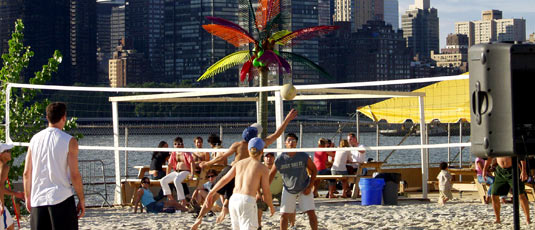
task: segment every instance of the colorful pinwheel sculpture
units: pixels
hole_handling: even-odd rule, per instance
[[[286,30],[274,31],[275,27],[281,23],[281,5],[283,0],[259,0],[259,6],[254,14],[250,0],[245,0],[253,17],[255,27],[258,33],[258,38],[255,39],[252,34],[247,31],[237,24],[222,18],[212,17],[205,17],[214,24],[203,25],[203,28],[208,32],[220,38],[237,47],[241,47],[253,43],[255,47],[251,50],[238,51],[223,58],[211,66],[206,71],[197,81],[204,80],[235,66],[243,64],[240,74],[240,81],[244,81],[249,74],[249,82],[253,77],[253,67],[256,67],[262,78],[262,72],[267,72],[269,66],[274,65],[278,67],[280,74],[287,73],[291,71],[290,65],[286,59],[304,64],[319,72],[323,76],[330,76],[325,70],[310,60],[300,55],[289,52],[279,52],[274,49],[275,45],[286,46],[291,46],[298,40],[303,40],[327,33],[338,28],[335,26],[317,26],[298,30],[294,32]]]
[[[269,67],[273,66],[277,68],[280,75],[284,73],[290,73],[291,69],[290,65],[287,60],[298,63],[302,63],[318,72],[323,76],[329,77],[329,74],[322,68],[310,60],[300,55],[289,52],[279,52],[274,49],[276,45],[283,46],[289,46],[294,45],[296,41],[308,39],[316,36],[328,33],[336,29],[336,26],[318,26],[302,29],[295,31],[282,30],[276,31],[282,23],[283,13],[287,13],[290,11],[282,10],[281,7],[287,5],[286,0],[259,0],[256,12],[254,12],[251,0],[240,0],[243,6],[239,9],[249,9],[246,13],[253,22],[256,29],[257,38],[253,37],[254,31],[248,32],[239,25],[225,19],[214,17],[208,17],[206,18],[214,24],[203,25],[203,28],[208,32],[220,38],[237,47],[247,46],[252,43],[255,47],[251,50],[247,49],[230,54],[209,67],[203,75],[197,81],[204,80],[235,66],[243,64],[240,73],[240,81],[244,81],[248,76],[249,81],[253,79],[255,73],[259,73],[259,78],[260,86],[267,86],[267,82]],[[257,118],[263,129],[262,137],[265,137],[267,128],[267,92],[259,92],[259,109]]]

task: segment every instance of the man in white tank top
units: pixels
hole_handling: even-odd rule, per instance
[[[31,229],[78,229],[78,218],[82,218],[85,213],[85,201],[83,191],[82,179],[78,167],[78,145],[77,140],[68,134],[62,131],[66,122],[66,104],[56,102],[48,105],[46,109],[46,114],[49,126],[33,136],[30,142],[26,159],[23,178],[27,209],[31,212]],[[72,188],[74,188],[79,200],[78,206],[76,206]]]

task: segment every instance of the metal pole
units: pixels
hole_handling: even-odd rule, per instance
[[[360,111],[356,110],[356,133],[357,139],[360,143],[360,134],[359,119],[359,112]]]
[[[519,210],[519,197],[518,199],[519,193],[519,184],[518,163],[518,157],[514,156],[516,157],[512,157],[512,161],[513,179],[513,201],[514,221],[514,228],[515,230],[519,230],[520,229]]]
[[[299,122],[300,129],[299,134],[299,148],[302,148],[303,134],[303,126],[302,122]]]
[[[452,143],[451,142],[451,125],[452,124],[448,123],[447,134],[448,132],[448,144]],[[452,148],[448,147],[448,164],[452,163],[451,162],[451,149]]]
[[[463,157],[462,156],[462,152],[463,148],[461,147],[459,147],[459,168],[462,168],[462,161]],[[459,143],[462,143],[462,119],[459,123]],[[462,181],[462,175],[459,175],[459,181]]]
[[[125,179],[128,178],[128,152],[129,151],[125,150],[125,167],[124,172],[125,170],[124,176],[125,174]],[[125,147],[128,147],[128,128],[129,127],[125,126],[125,134],[124,132],[125,138]]]
[[[5,138],[5,142],[7,143],[11,143],[12,141],[10,137],[10,100],[11,86],[9,83],[6,88],[5,95],[5,100],[6,98],[5,105],[5,134],[6,134]]]
[[[379,134],[380,130],[379,126],[379,122],[376,122],[376,146],[379,147],[380,143],[380,138]],[[379,150],[376,150],[376,161],[379,161]]]
[[[219,134],[221,142],[223,139],[223,127],[221,124],[219,128]]]
[[[276,123],[276,127],[280,127],[282,124],[284,118],[283,116],[284,112],[283,101],[281,94],[279,90],[278,90],[274,92],[275,96],[275,113]],[[284,145],[284,131],[279,138],[277,140],[277,148],[282,149]],[[262,132],[267,133],[267,129]],[[281,153],[280,152],[276,154],[278,155],[277,156]],[[263,111],[267,113],[267,110]]]

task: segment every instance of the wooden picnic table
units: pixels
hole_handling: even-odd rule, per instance
[[[138,179],[142,179],[145,175],[147,173],[150,171],[150,166],[146,165],[142,166],[133,166],[133,168],[138,169],[138,173],[137,177]],[[164,170],[167,169],[167,165],[163,165],[162,167]]]

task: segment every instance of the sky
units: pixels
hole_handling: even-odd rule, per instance
[[[503,11],[503,18],[522,18],[526,19],[526,39],[528,39],[530,34],[535,32],[535,0],[431,0],[431,7],[437,8],[439,19],[440,43],[440,47],[444,49],[447,35],[454,32],[454,26],[455,22],[472,21],[481,20],[481,11],[486,10],[495,9]],[[409,5],[414,4],[414,0],[398,0],[399,4],[399,18],[409,7]]]

